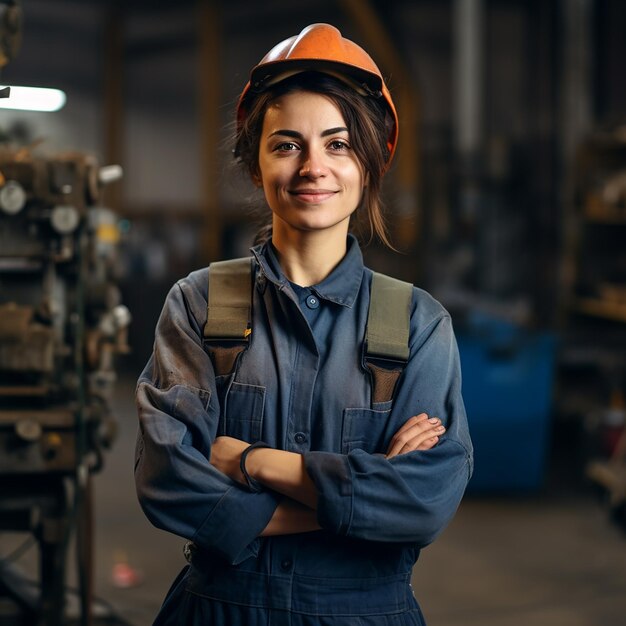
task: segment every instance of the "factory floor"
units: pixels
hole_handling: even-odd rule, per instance
[[[467,496],[453,522],[433,545],[424,550],[414,572],[413,588],[430,626],[626,626],[626,533],[610,522],[598,496],[577,478],[573,480],[566,461],[550,471],[543,489],[538,493],[514,496]],[[132,398],[133,382],[128,376],[118,383],[113,405],[119,420],[119,436],[112,450],[107,454],[105,469],[95,477],[95,614],[97,623],[149,626],[174,576],[185,563],[182,553],[182,540],[149,526],[136,501],[132,476],[132,465],[136,420]]]

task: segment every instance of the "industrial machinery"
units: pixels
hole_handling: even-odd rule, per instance
[[[115,423],[107,404],[115,377],[114,356],[127,350],[126,335],[130,317],[114,281],[113,265],[119,232],[115,214],[97,205],[102,185],[121,176],[118,166],[100,168],[93,158],[81,154],[35,157],[27,150],[0,148],[0,531],[9,529],[33,532],[39,542],[41,557],[41,597],[33,601],[31,588],[25,598],[10,571],[0,570],[0,588],[17,598],[25,610],[32,610],[43,625],[62,623],[65,554],[72,526],[76,525],[81,568],[89,568],[89,475],[101,467],[102,452],[113,440]],[[79,579],[88,585],[89,571],[82,571]]]
[[[66,567],[69,541],[75,537],[78,571],[81,624],[91,624],[91,475],[102,466],[103,451],[114,440],[115,422],[108,403],[115,377],[115,355],[127,351],[126,335],[131,315],[123,305],[115,282],[114,265],[119,234],[118,221],[113,212],[100,206],[103,186],[122,177],[120,166],[100,167],[95,158],[84,154],[38,155],[34,149],[0,145],[0,532],[24,532],[34,538],[39,548],[39,579],[34,586],[0,555],[0,621],[5,625],[7,613],[2,607],[11,605],[16,625],[59,626],[64,623]],[[19,41],[20,10],[16,0],[0,0],[0,69],[15,54]]]

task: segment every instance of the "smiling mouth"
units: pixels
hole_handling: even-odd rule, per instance
[[[321,202],[335,195],[337,191],[325,189],[296,189],[288,192],[293,196],[304,202],[313,202],[311,203]]]

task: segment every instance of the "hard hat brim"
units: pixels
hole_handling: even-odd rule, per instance
[[[250,88],[254,93],[259,93],[292,75],[309,71],[313,71],[328,74],[346,83],[362,95],[378,97],[382,96],[383,80],[377,75],[357,67],[344,63],[333,61],[314,59],[298,59],[296,60],[278,61],[255,67],[252,71],[250,77]]]

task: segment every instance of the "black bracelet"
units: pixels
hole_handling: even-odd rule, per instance
[[[261,483],[252,478],[247,471],[245,465],[247,457],[251,450],[258,448],[269,448],[272,447],[262,441],[258,441],[248,446],[241,454],[240,461],[240,469],[245,479],[250,491],[258,493],[262,491],[264,487]]]

